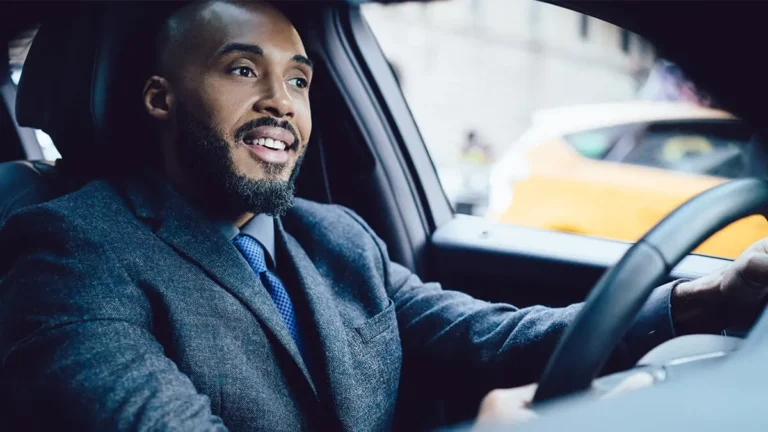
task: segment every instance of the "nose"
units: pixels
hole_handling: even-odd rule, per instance
[[[264,77],[262,80],[262,85],[260,89],[260,96],[254,104],[254,110],[264,113],[279,119],[292,119],[295,113],[293,101],[286,88],[286,84],[281,77]]]

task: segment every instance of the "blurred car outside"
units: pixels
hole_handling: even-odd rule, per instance
[[[534,115],[533,124],[502,156],[491,170],[488,216],[500,222],[634,242],[676,207],[693,196],[730,179],[747,176],[749,148],[752,138],[746,126],[727,112],[684,102],[633,101],[622,103],[585,105],[541,111]],[[695,252],[734,259],[756,239],[768,236],[768,222],[762,216],[754,216],[734,223],[702,244]]]

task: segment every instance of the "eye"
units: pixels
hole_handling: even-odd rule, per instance
[[[301,89],[308,87],[308,82],[306,79],[299,77],[295,78],[293,78],[288,81],[289,84]]]
[[[241,67],[236,67],[230,70],[230,74],[231,73],[238,76],[247,78],[251,78],[256,76],[255,72],[249,67],[243,66],[239,66]]]

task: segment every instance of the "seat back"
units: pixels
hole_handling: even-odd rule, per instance
[[[55,166],[51,163],[36,161],[14,161],[0,164],[0,227],[4,222],[15,211],[27,206],[44,202],[62,193],[64,188],[61,183],[57,182],[58,172]]]
[[[179,6],[176,2],[166,7],[153,7],[151,13],[139,5],[102,2],[71,3],[66,10],[67,17],[56,16],[45,18],[37,32],[26,58],[16,97],[16,120],[19,125],[42,130],[52,138],[62,157],[55,165],[43,162],[15,161],[0,164],[0,226],[13,211],[28,205],[42,202],[72,190],[92,179],[115,173],[138,159],[147,140],[135,134],[147,129],[138,124],[147,119],[141,112],[141,85],[150,72],[153,36],[150,26],[159,24],[172,9]]]
[[[19,124],[45,131],[53,140],[66,163],[62,168],[68,175],[86,180],[111,175],[130,165],[141,161],[149,144],[145,133],[149,119],[143,111],[142,86],[153,69],[154,30],[172,9],[179,6],[178,2],[156,3],[152,8],[131,2],[83,2],[73,3],[67,19],[58,18],[41,23],[25,62],[18,90],[16,111]],[[55,74],[50,68],[55,65]]]

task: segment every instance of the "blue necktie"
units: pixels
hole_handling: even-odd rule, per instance
[[[248,235],[238,235],[233,241],[235,246],[245,259],[249,265],[258,276],[269,293],[281,316],[290,334],[303,357],[303,348],[296,315],[293,304],[285,287],[277,275],[268,269],[266,262],[264,247],[257,241]]]

